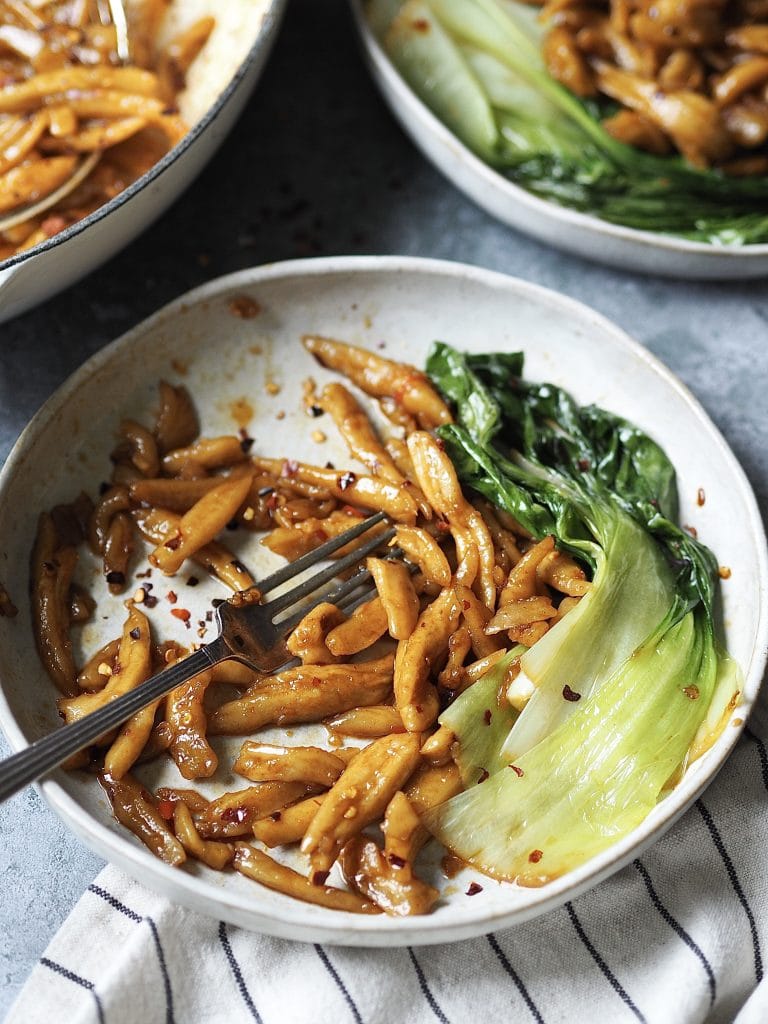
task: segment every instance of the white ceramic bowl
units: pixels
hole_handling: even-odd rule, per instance
[[[571,210],[540,198],[510,181],[475,155],[431,111],[413,91],[390,60],[366,20],[364,0],[349,0],[369,68],[383,96],[401,125],[424,154],[453,184],[494,217],[516,229],[554,247],[610,266],[643,273],[690,279],[742,279],[768,275],[768,244],[744,246],[719,246],[612,224],[595,216]]]
[[[165,210],[191,182],[227,136],[263,69],[275,38],[287,0],[229,0],[224,4],[213,0],[173,0],[161,28],[160,43],[204,15],[213,15],[217,23],[201,54],[190,69],[185,90],[179,96],[180,112],[191,128],[184,138],[142,177],[89,216],[32,249],[0,263],[0,323],[26,311],[84,276],[124,247]],[[134,0],[125,0],[128,8]]]
[[[426,856],[427,870],[445,896],[429,917],[406,919],[350,915],[300,903],[265,889],[235,873],[220,874],[195,863],[177,871],[161,863],[112,819],[107,799],[93,777],[58,772],[40,786],[44,798],[85,843],[135,877],[174,900],[248,928],[298,939],[364,945],[427,943],[461,939],[519,922],[557,905],[619,869],[671,825],[712,778],[732,748],[755,697],[763,671],[768,630],[768,574],[765,539],[754,498],[739,465],[700,406],[656,359],[612,324],[584,306],[539,287],[473,267],[427,260],[371,257],[325,259],[272,265],[219,279],[179,299],[93,357],[45,405],[19,439],[0,477],[0,577],[21,611],[15,619],[0,618],[0,723],[16,750],[58,725],[53,688],[38,662],[30,627],[26,579],[37,511],[75,496],[82,487],[94,493],[110,468],[108,456],[117,422],[126,415],[151,422],[158,378],[181,379],[196,398],[204,432],[215,434],[234,430],[233,403],[245,396],[256,411],[249,427],[257,452],[346,465],[349,457],[329,423],[324,445],[311,440],[318,423],[305,415],[300,400],[302,381],[311,374],[320,385],[331,374],[317,366],[298,343],[302,332],[317,332],[372,347],[385,343],[384,354],[422,364],[431,341],[437,337],[467,350],[525,349],[527,376],[565,384],[581,402],[594,401],[636,421],[664,445],[679,470],[683,521],[696,526],[704,542],[716,543],[719,560],[732,568],[732,578],[722,586],[728,646],[746,673],[743,702],[713,748],[691,768],[680,784],[630,836],[569,875],[537,890],[492,881],[468,869],[448,884],[439,869],[439,849]],[[107,597],[101,578],[94,584],[110,618],[86,625],[84,642],[91,651],[116,634],[125,613],[120,599]],[[173,585],[196,621],[220,589],[207,581],[189,590],[184,572],[174,582],[152,577],[159,598]],[[250,535],[239,531],[227,538],[258,577],[279,562]],[[163,599],[150,615],[163,634],[188,643],[189,637]],[[175,766],[165,758],[138,771],[149,784],[180,784]],[[246,292],[263,308],[256,320],[237,319],[229,310],[230,298]],[[209,795],[244,785],[222,769],[217,779],[198,787]],[[295,728],[293,742],[325,742],[324,728]],[[223,763],[239,746],[239,738],[214,740]],[[469,899],[464,893],[473,878],[482,882],[483,892]],[[274,397],[264,387],[270,378],[282,388]],[[265,731],[265,741],[279,741],[280,729]],[[703,508],[695,500],[700,487],[707,495]]]

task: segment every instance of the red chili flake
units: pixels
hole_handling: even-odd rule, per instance
[[[146,608],[154,608],[158,602],[158,598],[152,595],[147,594],[143,603]]]
[[[125,577],[124,573],[117,571],[111,571],[106,574],[106,580],[108,584],[113,585],[122,586],[125,582]]]
[[[581,698],[581,694],[576,692],[570,688],[570,687],[567,683],[563,688],[562,694],[565,700],[572,702],[578,702]]]
[[[170,800],[160,800],[157,809],[162,818],[166,820],[171,820],[174,815],[174,801]]]
[[[489,773],[485,768],[480,768],[481,774],[478,780],[477,784],[480,784],[486,781],[489,777]]]
[[[519,766],[512,764],[507,766],[514,771],[518,777],[522,777],[524,775],[524,771]]]
[[[356,474],[350,471],[347,471],[339,477],[337,482],[340,489],[344,491],[354,484],[356,480]]]
[[[136,640],[140,639],[141,631],[139,627],[136,627],[130,631],[129,635],[132,639]]]
[[[543,855],[543,851],[536,849],[530,852],[528,860],[532,863],[538,863],[542,859]]]
[[[590,469],[590,462],[586,459],[580,459],[577,463],[579,469],[583,472],[585,472]]]
[[[463,600],[462,605],[463,603],[463,609],[466,611],[470,609],[471,607],[471,602],[467,600]]]
[[[392,867],[399,869],[405,867],[406,863],[404,859],[399,856],[395,854],[391,854],[387,857]]]
[[[186,584],[187,586],[194,587],[199,584],[199,580],[196,576],[191,576],[187,579]]]
[[[245,807],[239,806],[241,807],[231,807],[227,808],[221,812],[221,820],[227,823],[236,824],[234,823],[241,824],[247,820],[248,816],[248,811]]]
[[[311,877],[311,884],[319,886],[324,885],[329,875],[330,871],[314,871]]]
[[[190,620],[191,614],[189,610],[182,608],[173,608],[170,613],[175,617],[186,623]]]
[[[213,612],[209,610],[210,611],[206,611],[205,616],[205,621],[209,623],[213,621]]]
[[[177,595],[174,590],[170,590],[167,594],[167,599],[171,604],[175,604],[178,599]]]
[[[704,506],[706,500],[706,496],[705,492],[703,488],[699,488],[697,492],[697,505],[700,507]]]
[[[364,514],[361,510],[357,509],[351,505],[347,504],[342,506],[342,510],[345,514],[359,518],[363,518]]]
[[[686,524],[685,523],[683,527],[695,540],[698,535],[696,527]]]
[[[445,521],[438,518],[435,522],[437,529],[441,532],[450,532],[450,525]]]
[[[483,887],[476,882],[472,882],[466,891],[466,895],[473,896],[483,891]]]
[[[294,477],[298,471],[299,466],[297,461],[293,460],[285,460],[282,465],[280,475],[282,477]]]
[[[316,539],[322,542],[328,540],[328,535],[326,531],[322,528],[318,528],[313,531],[312,536]]]
[[[250,451],[254,443],[254,438],[250,437],[246,437],[241,440],[240,445],[241,449],[244,454],[248,454]]]
[[[271,820],[275,822],[279,822],[282,817],[282,813],[279,811],[274,811],[270,816]]]
[[[176,550],[181,543],[181,535],[171,538],[164,543],[164,547],[170,550]]]
[[[435,441],[436,445],[440,451],[444,451],[445,449],[445,444],[444,442],[441,438],[437,437],[439,438],[435,438]]]
[[[485,709],[483,716],[484,722],[486,726],[490,726],[492,719],[492,713],[490,709]]]
[[[278,494],[276,492],[272,492],[269,496],[267,500],[266,505],[269,510],[273,510],[277,508],[279,500]]]

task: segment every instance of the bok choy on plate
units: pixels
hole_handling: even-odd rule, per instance
[[[592,98],[580,98],[551,76],[542,53],[547,28],[538,21],[536,9],[515,0],[369,0],[368,20],[395,66],[417,94],[469,149],[510,181],[547,201],[637,230],[667,234],[717,246],[740,247],[768,242],[768,177],[757,163],[758,173],[737,176],[690,163],[681,156],[647,153],[612,136],[602,122],[617,112],[616,103],[602,93]],[[636,103],[647,105],[657,94],[646,89]],[[695,98],[696,111],[705,102],[703,97]],[[611,81],[620,75],[611,68]]]
[[[713,553],[677,524],[676,472],[662,449],[636,426],[596,406],[581,407],[560,387],[524,381],[522,353],[463,354],[444,344],[435,345],[426,364],[431,379],[456,409],[456,421],[438,429],[462,483],[514,519],[535,542],[550,537],[589,572],[593,584],[575,606],[530,647],[517,646],[447,708],[439,720],[457,736],[455,752],[466,790],[427,814],[427,826],[454,854],[492,876],[534,886],[557,877],[601,851],[639,824],[686,768],[713,743],[739,696],[741,674],[718,640],[714,608],[718,570]],[[504,602],[489,626],[504,624]]]

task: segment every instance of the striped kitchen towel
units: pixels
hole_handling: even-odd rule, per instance
[[[768,722],[755,717],[720,776],[677,825],[641,858],[587,894],[534,921],[472,941],[428,947],[375,950],[303,944],[254,934],[177,907],[108,866],[89,887],[31,974],[8,1018],[8,1024],[182,1024],[240,1024],[448,1024],[525,1024],[529,1022],[689,1024],[696,1022],[768,1023],[768,981],[763,980],[768,933]]]

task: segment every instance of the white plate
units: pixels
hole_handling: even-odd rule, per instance
[[[257,452],[347,464],[348,458],[330,423],[308,419],[300,407],[301,382],[310,374],[320,383],[330,376],[310,359],[298,342],[302,332],[318,332],[375,348],[385,342],[384,354],[420,365],[435,337],[467,350],[525,349],[527,376],[562,383],[582,402],[596,402],[637,422],[664,445],[679,470],[683,521],[695,526],[733,573],[722,589],[728,646],[746,673],[745,701],[712,750],[696,763],[680,784],[631,835],[575,872],[539,889],[521,889],[466,871],[448,884],[438,871],[439,851],[433,852],[429,867],[445,895],[431,916],[404,920],[350,915],[292,901],[234,873],[220,874],[196,864],[178,871],[162,864],[112,819],[106,798],[92,777],[58,772],[40,787],[48,803],[89,846],[152,888],[183,904],[249,928],[298,939],[365,945],[424,943],[461,939],[519,922],[560,904],[620,868],[673,822],[709,782],[735,743],[757,691],[765,660],[767,567],[765,539],[754,497],[736,460],[699,405],[662,365],[611,323],[580,304],[524,282],[468,266],[416,259],[373,257],[291,262],[250,270],[217,280],[179,299],[92,358],[45,405],[19,439],[0,478],[0,577],[21,610],[16,619],[0,619],[0,721],[14,749],[20,748],[57,725],[53,688],[38,663],[30,628],[26,579],[37,511],[74,497],[82,487],[93,493],[110,471],[108,456],[117,423],[125,415],[151,421],[158,378],[182,379],[198,401],[204,433],[233,431],[232,403],[246,396],[256,411],[250,428]],[[161,598],[172,585],[196,621],[217,589],[211,583],[188,589],[185,574],[165,582],[154,573],[155,593]],[[85,640],[91,649],[117,634],[124,614],[120,599],[107,599],[101,580],[98,595],[108,603],[113,618],[86,626]],[[229,534],[240,556],[260,575],[271,563],[253,535]],[[246,292],[263,307],[256,320],[239,320],[228,311],[229,299]],[[165,634],[190,639],[163,599],[150,614]],[[180,784],[176,769],[163,763],[145,768],[147,781]],[[222,772],[218,783],[200,789],[241,788],[243,783]],[[479,879],[484,891],[470,899],[464,894],[470,880]],[[322,446],[310,439],[319,422],[330,438]],[[220,752],[239,746],[239,740],[215,741]],[[268,378],[282,386],[276,397],[265,392]],[[699,487],[706,491],[705,506],[695,503]]]
[[[204,48],[190,69],[185,90],[179,95],[179,107],[191,130],[160,161],[116,197],[79,222],[31,249],[0,263],[0,323],[17,316],[83,277],[124,247],[178,198],[221,144],[240,113],[268,58],[288,0],[230,0],[225,4],[212,0],[172,0],[160,30],[161,43],[206,14],[215,16],[216,25]],[[128,9],[138,0],[125,0]]]
[[[613,224],[591,215],[571,210],[540,198],[510,181],[475,155],[438,119],[413,91],[392,63],[368,24],[364,12],[364,0],[349,0],[370,70],[382,94],[402,126],[429,160],[458,188],[497,219],[553,247],[611,266],[644,273],[691,279],[739,279],[759,277],[768,274],[768,244],[728,247],[693,241]]]

